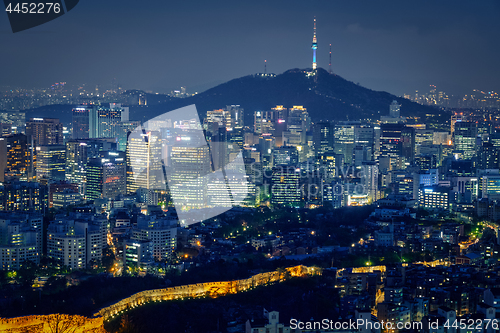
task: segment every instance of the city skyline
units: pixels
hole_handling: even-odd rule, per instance
[[[313,17],[317,19],[318,67],[328,70],[329,44],[332,44],[332,69],[334,73],[374,90],[383,90],[398,95],[426,89],[431,83],[452,94],[464,94],[474,89],[500,91],[500,83],[491,73],[498,71],[494,57],[496,46],[491,43],[495,30],[484,24],[498,25],[493,18],[500,9],[497,2],[483,2],[472,8],[450,6],[451,2],[432,3],[425,1],[418,5],[395,6],[395,2],[376,4],[364,2],[361,11],[358,4],[316,2],[312,4],[296,1],[288,3],[286,7],[280,2],[273,3],[227,4],[224,0],[209,4],[197,3],[195,7],[180,3],[166,5],[158,2],[143,4],[138,8],[131,3],[105,3],[96,11],[91,4],[83,3],[65,16],[41,26],[16,34],[9,32],[7,20],[0,22],[0,41],[11,48],[0,57],[4,63],[9,63],[0,82],[0,86],[40,87],[63,81],[75,83],[104,84],[115,80],[126,88],[167,92],[185,85],[190,92],[201,91],[234,78],[265,71],[265,65],[268,72],[281,73],[291,68],[311,68],[311,35]],[[80,23],[85,21],[87,17],[92,17],[92,25],[85,29],[80,29]],[[33,47],[37,49],[36,53],[27,51]]]
[[[500,85],[496,37],[500,2],[490,0],[468,5],[444,0],[439,2],[307,1],[230,2],[225,0],[178,2],[107,1],[100,4],[64,0],[58,18],[36,27],[19,31],[51,17],[25,11],[28,3],[5,2],[12,31],[0,21],[0,43],[8,47],[0,55],[4,65],[0,79],[0,331],[132,333],[140,332],[265,333],[335,332],[340,333],[496,333],[500,327]]]

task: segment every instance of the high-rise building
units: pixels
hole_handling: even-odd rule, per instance
[[[36,176],[38,181],[43,178],[52,181],[61,181],[65,180],[66,154],[66,146],[62,145],[46,145],[42,146],[37,146],[36,149],[37,154],[36,169]]]
[[[344,159],[347,164],[351,164],[352,162],[353,150],[355,146],[355,129],[360,126],[359,122],[342,122],[335,125],[334,130],[334,151],[338,154],[344,155]]]
[[[231,207],[239,205],[255,205],[255,186],[253,183],[249,183],[250,178],[251,177],[245,174],[245,166],[242,165],[235,169],[226,169],[222,175],[219,173],[212,173],[208,175],[206,195],[207,199],[207,207]]]
[[[233,128],[239,127],[243,127],[244,125],[244,109],[239,105],[228,105],[227,104],[226,109],[230,114],[231,118],[231,124],[230,128],[235,129]]]
[[[398,170],[396,171],[391,171],[391,186],[392,184],[394,194],[407,197],[409,199],[416,199],[416,194],[417,194],[416,190],[418,187],[418,183],[417,183],[413,174],[409,173],[404,170]]]
[[[412,163],[414,161],[415,153],[415,129],[411,127],[406,126],[402,129],[401,134],[401,156],[405,159],[405,163],[406,162]]]
[[[486,174],[481,177],[481,196],[482,198],[486,198],[490,200],[499,200],[500,198],[500,175],[498,174]]]
[[[85,105],[81,105],[72,109],[72,139],[86,139],[90,137],[89,134],[90,112],[94,112],[95,106],[91,105],[89,106]]]
[[[123,122],[129,122],[129,112],[128,107],[122,107],[121,104],[111,102],[109,107],[103,107],[101,106],[91,109],[89,113],[89,138],[117,138],[121,135],[123,131],[121,127]]]
[[[299,160],[298,151],[296,147],[292,146],[283,146],[278,148],[274,148],[272,152],[273,162],[273,166],[284,165],[295,166],[298,164]]]
[[[380,147],[380,154],[379,158],[385,158],[389,160],[389,164],[387,167],[390,169],[399,169],[403,168],[404,163],[402,155],[402,133],[404,128],[404,124],[394,124],[389,123],[385,124],[381,124]],[[385,169],[385,165],[383,168]]]
[[[271,203],[274,205],[290,206],[294,207],[300,205],[302,200],[301,183],[300,181],[301,177],[301,169],[294,166],[278,166],[273,168],[271,182]]]
[[[453,142],[455,146],[455,149],[463,154],[464,159],[469,159],[476,154],[476,144],[477,130],[477,126],[476,122],[472,121],[459,121],[457,120],[454,125],[453,138]]]
[[[61,220],[57,220],[50,223],[47,232],[47,257],[56,261],[59,265],[67,267],[71,269],[84,269],[90,264],[95,263],[102,258],[102,251],[107,243],[106,239],[107,231],[107,218],[102,216],[85,215],[87,216],[70,216]]]
[[[287,118],[283,120],[278,118],[278,122],[275,125],[275,130],[278,130],[280,129],[280,121],[284,121],[286,126],[286,132],[282,132],[283,141],[280,145],[285,145],[298,147],[299,146],[304,147],[306,144],[306,134],[310,127],[310,120],[309,115],[306,108],[302,106],[294,106],[289,109]],[[279,133],[275,131],[275,135],[276,139],[280,137]]]
[[[82,196],[77,192],[73,190],[69,189],[64,189],[63,191],[59,192],[51,193],[52,199],[52,205],[55,209],[59,209],[68,207],[68,206],[80,204],[82,201]]]
[[[0,212],[0,268],[3,270],[20,270],[28,261],[39,265],[43,249],[43,219],[42,215],[36,214],[19,214],[7,212]]]
[[[123,267],[142,267],[152,263],[153,261],[153,242],[149,240],[143,241],[133,239],[123,241]]]
[[[219,169],[225,166],[229,162],[228,137],[228,133],[226,128],[221,123],[213,122],[208,122],[206,132],[207,141],[209,144],[212,155],[212,166],[213,170]]]
[[[318,122],[313,125],[313,145],[316,155],[327,152],[334,150],[334,129],[331,123],[327,122]]]
[[[195,147],[187,146],[174,146],[171,151],[170,160],[171,170],[169,182],[169,187],[173,197],[183,198],[182,203],[186,208],[204,208],[207,204],[207,184],[208,180],[206,176],[211,172],[210,153],[208,146]]]
[[[64,143],[63,132],[63,125],[58,119],[54,118],[31,118],[26,124],[26,134],[28,142],[32,142],[34,146],[49,145],[60,145]]]
[[[255,111],[254,114],[254,132],[258,134],[271,133],[274,131],[274,127],[275,117],[277,116],[276,112],[272,111]]]
[[[455,124],[458,120],[459,122],[463,121],[467,121],[467,116],[462,113],[454,113],[451,117],[451,124],[450,131],[452,136],[453,136],[455,128]]]
[[[8,179],[30,180],[34,176],[33,171],[33,160],[32,147],[28,142],[26,135],[22,134],[15,134],[0,138],[0,152],[4,156],[6,156],[3,169],[0,176],[0,180],[4,181],[4,176]],[[2,167],[1,163],[0,167]]]
[[[121,151],[126,151],[128,134],[129,133],[133,131],[142,124],[141,123],[140,121],[122,121],[119,127],[119,131],[117,134],[117,142],[118,146],[117,149]]]
[[[48,205],[48,190],[46,186],[36,182],[23,182],[15,181],[0,186],[0,210],[4,210],[18,212],[29,212],[44,213]]]
[[[121,194],[126,194],[126,171],[125,152],[119,152],[109,151],[107,152],[101,152],[99,157],[90,159],[87,164],[86,169],[86,187],[85,191],[87,200],[91,200],[103,198],[114,198]]]
[[[456,201],[455,200],[456,193],[451,190],[453,189],[449,187],[437,186],[433,186],[429,187],[423,187],[419,188],[418,199],[419,207],[427,209],[436,210],[449,210],[451,203]]]
[[[375,130],[372,126],[361,125],[355,127],[354,131],[355,141],[356,146],[362,146],[369,150],[370,154],[369,160],[372,160],[374,152],[375,146]]]
[[[162,158],[162,143],[160,133],[155,131],[147,131],[143,130],[130,134],[128,138],[126,155],[127,163],[127,193],[135,193],[139,188],[154,189],[165,189],[165,183]]]
[[[330,152],[319,153],[316,159],[316,164],[322,178],[324,182],[328,183],[332,182],[334,178],[338,176],[336,171],[339,166],[337,159],[337,155],[332,151],[328,151]]]
[[[211,111],[207,111],[207,114],[205,120],[205,124],[208,123],[215,122],[219,123],[223,126],[229,131],[237,127],[244,127],[244,119],[243,108],[240,107],[240,105],[227,105],[225,109],[220,109]]]
[[[177,245],[177,220],[163,217],[152,216],[138,217],[137,227],[132,229],[132,240],[144,242],[150,241],[152,243],[153,253],[152,252],[153,258],[157,261],[163,261],[172,259],[172,257]]]
[[[478,161],[477,168],[480,169],[498,169],[500,160],[498,147],[495,147],[492,143],[487,141],[488,142],[483,142],[482,146],[478,149],[477,163]]]
[[[98,138],[94,139],[81,139],[68,141],[66,144],[66,170],[65,177],[68,182],[79,184],[80,188],[80,195],[85,193],[86,172],[85,172],[88,161],[92,158],[97,158],[101,152],[110,151],[117,151],[117,146],[116,139],[112,138]]]
[[[53,198],[55,193],[59,193],[68,190],[72,192],[80,193],[79,192],[79,185],[75,183],[71,183],[66,181],[60,181],[56,182],[51,182],[48,184],[49,194],[49,198],[48,200],[49,204],[49,208],[53,208]]]

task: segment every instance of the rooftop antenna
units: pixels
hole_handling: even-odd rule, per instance
[[[331,54],[332,56],[331,48],[331,44],[329,44],[330,48],[329,53],[329,73],[332,74],[331,63]]]
[[[267,60],[265,60],[265,64],[264,68],[265,70],[264,69],[264,74],[267,74]]]

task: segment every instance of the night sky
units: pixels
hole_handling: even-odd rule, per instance
[[[11,32],[6,13],[0,14],[0,86],[44,87],[63,80],[70,84],[110,84],[113,78],[124,87],[166,92],[185,85],[189,92],[200,91],[234,78],[263,71],[266,58],[268,72],[281,73],[287,69],[311,67],[312,55],[311,46],[313,16],[317,17],[318,39],[318,66],[328,69],[328,45],[332,43],[333,71],[347,79],[372,89],[383,90],[399,95],[427,90],[430,83],[451,94],[463,94],[475,89],[500,91],[499,35],[500,31],[500,0],[470,1],[354,1],[269,0],[265,1],[123,0],[82,0],[73,10],[52,22],[15,34]]]

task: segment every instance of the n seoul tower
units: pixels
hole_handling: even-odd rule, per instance
[[[316,32],[316,19],[314,16],[314,20],[313,37],[312,47],[313,53],[313,62],[312,67],[313,71],[316,70],[317,66],[316,59],[317,41]]]

